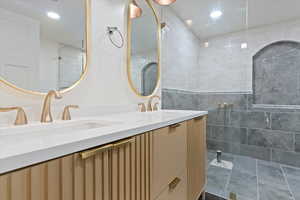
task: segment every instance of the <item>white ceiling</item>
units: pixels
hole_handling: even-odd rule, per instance
[[[171,6],[180,17],[184,20],[190,19],[194,22],[191,26],[191,30],[201,39],[209,38],[228,33],[235,32],[264,25],[267,25],[300,18],[300,0],[178,0]],[[210,17],[210,13],[214,10],[220,10],[223,12],[223,16],[217,20],[212,20]]]
[[[61,43],[79,47],[81,47],[82,41],[84,39],[85,27],[85,13],[84,0],[0,0],[0,7],[5,9],[16,13],[22,15],[32,18],[39,21],[41,26],[41,36]],[[46,13],[49,11],[53,11],[58,13],[62,17],[58,21],[48,18]]]

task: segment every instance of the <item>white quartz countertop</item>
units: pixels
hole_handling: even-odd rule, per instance
[[[106,115],[89,118],[80,118],[67,122],[58,121],[51,124],[47,124],[43,125],[44,132],[39,132],[36,127],[42,125],[36,124],[14,127],[4,127],[0,128],[0,174],[1,174],[38,163],[67,155],[105,144],[153,130],[201,116],[206,115],[207,111],[187,111],[161,110],[163,111],[148,112],[144,113],[138,112],[131,112]],[[83,121],[99,122],[104,124],[104,126],[87,129],[81,129],[75,127],[73,131],[67,130],[56,131],[56,126],[66,123],[80,124]]]

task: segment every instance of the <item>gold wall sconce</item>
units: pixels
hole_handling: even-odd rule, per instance
[[[129,6],[130,6],[130,18],[132,19],[140,17],[142,14],[142,9],[140,8],[136,2],[136,0],[132,0],[132,1]],[[169,5],[175,2],[177,0],[152,0],[156,3],[160,5],[165,6]]]
[[[154,0],[154,2],[160,5],[165,6],[169,5],[175,2],[177,0]]]
[[[142,9],[137,5],[136,0],[132,0],[132,2],[130,4],[130,18],[132,19],[140,17],[142,14]]]

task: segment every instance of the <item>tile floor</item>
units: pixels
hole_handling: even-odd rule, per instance
[[[222,154],[222,160],[231,161],[234,165],[232,170],[222,168],[209,165],[210,161],[214,159],[216,155],[214,152],[208,152],[208,170],[207,192],[227,199],[230,192],[233,192],[237,194],[239,200],[300,200],[300,168],[293,167],[276,163],[268,162],[247,157],[228,154]]]

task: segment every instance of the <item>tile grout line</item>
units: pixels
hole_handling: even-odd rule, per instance
[[[286,183],[289,191],[292,196],[293,200],[296,200],[292,191],[291,190],[289,183],[287,179],[286,173],[285,172],[282,167],[282,165],[280,165],[280,168],[282,172]]]
[[[257,200],[261,199],[260,198],[259,191],[259,180],[258,173],[259,175],[258,170],[258,159],[256,159],[256,170],[257,184]]]

